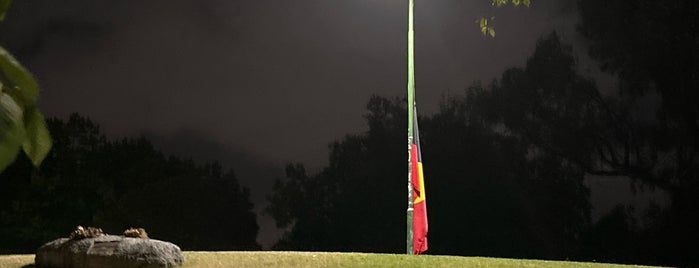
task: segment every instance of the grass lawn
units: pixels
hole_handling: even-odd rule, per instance
[[[614,268],[635,267],[645,267],[641,266],[594,263],[551,261],[493,258],[425,255],[412,256],[397,254],[345,253],[319,252],[285,252],[263,251],[243,251],[239,252],[184,252],[185,258],[185,267],[209,267],[213,268],[234,267],[402,267],[458,267],[491,268],[528,267],[537,268],[597,268],[610,267]],[[0,255],[0,268],[14,268],[26,266],[33,264],[34,255]]]

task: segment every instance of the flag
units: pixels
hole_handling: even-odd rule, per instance
[[[413,190],[413,208],[414,208],[412,229],[413,227],[413,253],[418,254],[427,250],[428,249],[427,238],[428,224],[426,208],[425,188],[422,164],[422,160],[419,139],[419,133],[417,125],[417,119],[415,115],[413,122],[414,133],[413,142],[411,145],[411,157],[410,161],[411,165],[411,182]]]

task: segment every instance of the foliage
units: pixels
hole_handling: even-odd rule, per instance
[[[174,157],[167,158],[159,152],[144,138],[109,141],[100,132],[99,127],[86,118],[74,114],[67,121],[48,119],[48,125],[55,137],[55,146],[40,169],[35,169],[25,157],[21,157],[0,176],[0,238],[0,251],[32,251],[45,242],[64,236],[78,225],[99,226],[108,233],[117,234],[130,227],[144,227],[151,237],[171,241],[186,249],[214,250],[253,249],[259,248],[255,241],[258,228],[249,198],[249,190],[240,186],[232,171],[224,172],[218,164],[196,165],[190,160],[184,160]]]
[[[602,95],[592,81],[577,74],[571,47],[561,43],[557,35],[553,34],[540,40],[534,53],[524,68],[512,68],[505,71],[500,79],[485,87],[477,83],[466,91],[466,96],[445,99],[438,114],[421,118],[423,149],[429,205],[431,253],[540,258],[564,258],[632,263],[687,265],[694,263],[697,219],[697,155],[691,144],[691,127],[672,118],[672,109],[661,106],[658,113],[664,116],[656,120],[640,117],[635,102],[640,96],[630,93],[622,82],[622,94],[609,96]],[[403,249],[392,240],[402,241],[403,236],[383,224],[401,224],[395,220],[404,205],[391,199],[402,200],[401,182],[406,166],[393,160],[403,158],[404,148],[395,143],[402,140],[404,107],[400,101],[374,97],[369,103],[368,132],[349,136],[331,146],[331,164],[317,175],[306,175],[301,165],[295,165],[287,180],[278,182],[271,200],[272,215],[290,230],[279,248],[306,249],[313,245],[320,249],[370,251],[379,247],[372,238],[381,236],[386,242],[381,247],[392,253]],[[635,220],[632,207],[618,207],[595,224],[590,223],[588,192],[582,181],[589,175],[606,176],[628,176],[638,182],[667,191],[672,197],[672,205],[666,209],[655,206],[643,213],[643,221]],[[292,210],[282,203],[295,204]]]
[[[484,35],[488,35],[495,38],[495,29],[492,23],[496,18],[493,16],[489,18],[481,17],[475,20],[475,23],[479,25],[480,32]],[[510,3],[516,7],[523,5],[529,7],[532,1],[528,0],[492,0],[492,5],[498,7],[506,5]]]
[[[14,161],[20,149],[24,151],[35,166],[39,165],[46,156],[51,147],[51,139],[44,120],[43,116],[36,106],[38,94],[38,86],[33,76],[4,48],[0,47],[0,173]],[[1,0],[0,5],[0,22],[4,19],[7,10],[10,6],[12,1],[8,0]]]
[[[500,7],[509,3],[510,2],[515,6],[519,6],[520,4],[524,5],[528,7],[530,6],[530,0],[510,0],[512,1],[504,0],[492,0],[492,4],[495,6]]]
[[[589,214],[588,191],[583,184],[584,170],[572,160],[576,153],[587,148],[584,143],[578,144],[571,132],[578,133],[584,128],[583,110],[589,106],[585,97],[569,98],[578,95],[583,95],[589,84],[575,74],[569,48],[561,44],[557,35],[553,34],[539,41],[535,52],[524,69],[514,68],[507,70],[499,81],[486,89],[477,84],[471,87],[464,98],[447,98],[439,113],[423,122],[424,157],[431,200],[429,204],[432,215],[445,215],[443,221],[431,216],[431,240],[437,253],[452,253],[454,248],[460,248],[458,254],[521,257],[554,258],[576,258],[580,236],[590,224]],[[452,210],[455,205],[461,208],[458,213]],[[564,148],[572,152],[560,152]],[[469,241],[480,241],[477,245]]]
[[[571,154],[588,149],[585,144],[575,144],[569,132],[588,131],[582,121],[589,106],[583,92],[592,85],[574,73],[570,49],[560,43],[556,34],[541,40],[526,69],[515,68],[507,71],[501,82],[486,90],[476,84],[465,97],[447,99],[438,113],[431,117],[420,118],[430,221],[430,253],[467,255],[550,258],[559,259],[576,257],[580,243],[579,236],[590,226],[588,192],[583,184],[584,172],[580,165],[560,155],[556,150],[574,144]],[[404,229],[395,227],[404,225],[404,190],[401,186],[407,169],[404,144],[405,108],[401,100],[373,97],[367,106],[369,112],[366,118],[369,129],[366,133],[350,135],[332,144],[329,165],[316,175],[307,175],[300,164],[288,167],[286,181],[277,181],[269,210],[280,226],[290,228],[279,249],[402,252],[404,243]],[[544,75],[558,78],[552,81],[538,79]],[[513,118],[523,114],[528,120]]]
[[[291,230],[277,247],[310,250],[393,252],[401,252],[403,230],[395,227],[405,225],[400,208],[404,205],[402,187],[394,187],[392,178],[401,178],[399,171],[407,171],[407,165],[401,156],[404,146],[401,142],[403,134],[401,126],[405,125],[405,108],[399,105],[397,100],[390,100],[374,97],[366,107],[371,111],[366,117],[370,127],[370,132],[360,135],[350,135],[330,145],[331,149],[329,166],[315,176],[308,176],[301,164],[287,166],[287,181],[279,181],[274,185],[275,193],[269,197],[272,204],[268,210],[275,218],[279,227],[291,227]],[[380,223],[371,219],[383,219]]]
[[[647,212],[649,225],[635,233],[630,247],[623,249],[629,252],[628,259],[682,266],[690,266],[699,263],[699,252],[695,244],[699,237],[699,181],[699,78],[699,64],[697,38],[698,6],[691,1],[662,1],[644,0],[622,1],[589,0],[578,2],[581,20],[578,31],[589,40],[589,55],[598,61],[601,69],[617,76],[619,80],[618,87],[610,89],[619,96],[618,102],[625,105],[627,109],[618,109],[610,114],[617,118],[616,124],[610,125],[605,145],[599,148],[600,164],[597,174],[606,175],[627,176],[639,185],[662,190],[670,195],[671,203],[667,209],[655,209]]]

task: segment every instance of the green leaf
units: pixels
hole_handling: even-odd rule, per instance
[[[521,0],[512,0],[512,2],[515,6],[519,6],[521,2]]]
[[[522,0],[522,3],[527,7],[531,6],[530,5],[530,0]]]
[[[479,24],[479,28],[482,34],[484,35],[488,35],[492,37],[496,36],[495,35],[495,30],[493,26],[489,24],[489,20],[486,18],[482,17],[478,19],[476,19],[475,23]],[[494,20],[496,18],[491,16],[490,20]]]
[[[0,21],[3,21],[5,17],[5,15],[10,6],[12,2],[12,0],[0,0]]]
[[[43,116],[36,108],[35,108],[27,113],[27,117],[25,119],[25,133],[26,135],[22,147],[24,151],[35,166],[39,166],[45,157],[46,157],[50,150],[52,145],[52,141]]]
[[[508,3],[508,1],[506,0],[492,0],[492,4],[496,6],[497,7],[499,7]]]
[[[9,139],[0,139],[0,173],[8,166],[13,163],[16,158],[20,148],[19,143]],[[16,135],[18,134],[13,134]]]
[[[479,28],[483,35],[484,35],[487,33],[488,23],[488,19],[483,17],[476,19],[475,23],[478,24],[479,24]]]
[[[17,125],[21,125],[23,122],[23,112],[22,108],[10,95],[5,93],[1,88],[0,90],[0,138],[5,137],[4,133],[8,132],[13,126]]]
[[[15,160],[20,148],[24,150],[34,165],[39,165],[47,155],[52,145],[51,139],[43,116],[36,108],[35,104],[38,97],[38,84],[32,75],[4,48],[0,47],[0,173]],[[6,14],[13,0],[0,0],[0,21],[4,20]]]
[[[2,78],[5,87],[4,90],[7,94],[13,96],[20,106],[25,106],[32,105],[35,103],[38,96],[38,85],[32,75],[7,51],[4,48],[0,47],[0,70],[2,73]]]
[[[0,91],[0,171],[4,170],[6,167],[14,161],[22,143],[25,132],[22,119],[23,117],[23,113],[21,108],[10,95]]]

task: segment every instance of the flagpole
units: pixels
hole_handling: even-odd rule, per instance
[[[409,0],[408,25],[408,79],[407,83],[408,99],[408,174],[408,192],[407,224],[407,235],[406,239],[407,249],[407,254],[411,255],[414,253],[413,248],[413,189],[411,181],[411,168],[413,163],[410,162],[411,150],[414,136],[413,135],[414,106],[415,102],[414,97],[415,84],[414,79],[414,28],[413,24],[414,8],[414,0]]]

